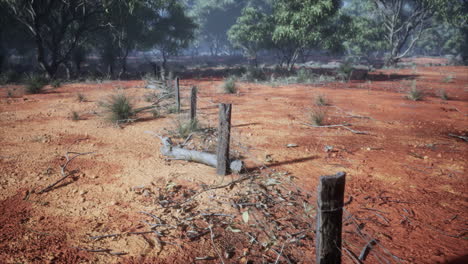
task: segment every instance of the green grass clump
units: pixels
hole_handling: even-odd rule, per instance
[[[236,79],[234,77],[230,77],[226,79],[225,80],[222,87],[224,92],[225,93],[229,94],[233,94],[237,92],[237,90]]]
[[[444,83],[448,83],[452,82],[454,78],[453,75],[447,75],[449,76],[445,76],[443,80]]]
[[[325,120],[326,116],[326,112],[323,108],[319,107],[312,109],[312,111],[310,113],[310,120],[313,126],[320,126],[324,125]]]
[[[443,100],[449,100],[449,97],[446,91],[445,90],[446,89],[441,90],[439,93],[439,97]]]
[[[37,94],[42,93],[44,88],[47,84],[47,80],[44,78],[40,76],[36,75],[32,75],[26,80],[26,84],[25,89],[27,93],[32,94]]]
[[[86,98],[84,94],[80,93],[79,94],[78,92],[77,97],[78,102],[85,102],[86,100]]]
[[[337,70],[337,75],[344,81],[349,82],[350,79],[354,70],[353,64],[349,61],[347,61],[342,64],[341,64]]]
[[[79,113],[75,111],[72,111],[71,114],[71,118],[73,121],[77,121],[81,119]]]
[[[315,97],[315,105],[320,106],[328,106],[330,104],[328,99],[324,96],[323,95],[319,95]]]
[[[187,138],[190,134],[195,132],[199,130],[200,129],[198,120],[196,119],[194,120],[185,120],[187,121],[178,120],[176,125],[176,136],[180,138]]]
[[[421,101],[423,99],[424,95],[422,91],[418,89],[414,86],[408,92],[406,98],[413,101]]]
[[[52,80],[50,84],[53,88],[57,88],[61,87],[62,83],[63,82],[59,79],[55,79],[53,80]]]
[[[129,120],[133,118],[136,114],[132,105],[129,98],[123,94],[117,94],[115,95],[111,95],[106,102],[102,102],[101,104],[109,113],[109,120],[113,122],[124,122]]]

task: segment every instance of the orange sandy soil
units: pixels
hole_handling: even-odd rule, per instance
[[[468,252],[468,203],[466,170],[468,153],[467,143],[460,139],[449,137],[449,133],[468,136],[468,67],[417,67],[413,69],[382,70],[371,74],[372,82],[333,83],[324,85],[293,85],[274,87],[264,84],[240,83],[238,95],[219,94],[220,79],[183,80],[183,97],[187,98],[190,85],[199,86],[199,118],[205,126],[216,126],[217,102],[233,102],[232,143],[235,148],[241,145],[250,149],[244,153],[247,166],[252,168],[266,163],[270,168],[291,173],[304,189],[315,191],[319,175],[329,175],[341,171],[347,172],[346,209],[360,219],[366,220],[366,230],[403,263],[446,263],[460,257],[459,263],[465,263]],[[166,161],[159,151],[160,141],[144,132],[148,130],[163,134],[174,127],[175,114],[153,119],[148,117],[119,129],[105,121],[97,102],[120,90],[131,96],[136,104],[144,107],[143,95],[147,92],[142,81],[117,81],[100,84],[67,84],[57,89],[47,88],[45,94],[23,95],[21,86],[4,86],[0,88],[0,263],[144,263],[191,263],[211,247],[209,238],[203,238],[199,242],[183,244],[182,249],[168,245],[163,252],[149,248],[143,236],[131,236],[111,240],[106,246],[128,255],[119,256],[81,251],[75,247],[90,248],[101,245],[90,242],[90,236],[133,231],[145,217],[137,212],[152,210],[155,200],[133,190],[142,185],[155,191],[171,180],[186,185],[217,184],[223,181],[211,167],[180,161]],[[313,128],[301,124],[307,122],[316,95],[325,95],[332,103],[327,108],[327,124],[351,123],[354,130],[367,131],[370,135],[357,135],[341,128]],[[94,154],[76,158],[67,169],[78,171],[64,186],[40,195],[34,193],[60,178],[59,165],[64,163],[64,155],[67,151],[84,152],[94,151]],[[423,101],[415,102],[403,98],[411,83],[407,78],[414,78],[418,87],[428,94]],[[444,88],[452,100],[444,101],[434,95]],[[312,247],[300,263],[314,263]],[[77,110],[83,120],[71,121],[70,113]],[[77,102],[76,93],[85,94],[87,102]],[[14,98],[7,98],[7,90],[14,90]],[[454,77],[450,82],[442,81],[448,74]],[[324,152],[325,146],[333,146],[333,152]],[[286,148],[289,143],[298,144],[297,148]],[[379,263],[374,256],[366,263]],[[236,258],[225,263],[243,263]],[[350,259],[343,257],[345,263],[353,263]],[[358,118],[350,116],[365,116],[370,118]]]

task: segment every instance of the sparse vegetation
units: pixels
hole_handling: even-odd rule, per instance
[[[242,75],[241,79],[245,81],[252,82],[265,81],[267,78],[265,71],[262,69],[261,68],[249,67],[246,72]]]
[[[86,102],[86,98],[84,94],[81,93],[77,93],[77,98],[78,102]]]
[[[453,75],[448,75],[444,77],[443,81],[444,83],[448,83],[452,82],[454,78]]]
[[[3,72],[0,75],[0,85],[3,85],[15,82],[20,78],[20,75],[14,71],[10,70]]]
[[[197,119],[193,120],[193,121],[189,119],[187,120],[182,120],[180,119],[176,121],[176,131],[174,131],[175,136],[179,137],[180,138],[184,138],[188,137],[191,133],[198,132],[196,131],[200,130],[199,123]]]
[[[329,104],[329,100],[323,95],[319,95],[315,97],[315,105],[318,106],[328,106]]]
[[[347,62],[342,63],[337,70],[337,76],[343,81],[349,82],[353,73],[354,69],[353,64],[349,61],[345,61]]]
[[[80,116],[78,112],[74,111],[72,111],[71,114],[71,118],[73,121],[77,121],[80,120]]]
[[[233,94],[237,92],[237,90],[236,79],[234,77],[230,77],[226,79],[225,80],[222,86],[224,93],[231,94]]]
[[[111,95],[105,102],[101,102],[101,106],[105,108],[109,114],[109,120],[113,122],[123,122],[128,121],[135,116],[135,112],[132,104],[131,103],[129,98],[123,93],[120,93],[115,95]]]
[[[38,75],[32,75],[27,78],[26,83],[25,89],[27,93],[32,94],[38,94],[42,92],[44,88],[47,83],[46,79]]]
[[[423,99],[424,95],[423,91],[419,90],[416,85],[416,83],[417,82],[413,81],[411,87],[411,88],[408,92],[406,98],[413,101],[420,101]]]
[[[61,87],[62,83],[63,82],[59,79],[55,79],[53,80],[52,80],[50,84],[53,88],[57,88]]]
[[[312,125],[316,126],[320,126],[324,125],[325,120],[326,116],[326,110],[322,107],[315,107],[317,108],[313,108],[310,113],[310,120]]]
[[[161,116],[160,112],[156,109],[152,109],[150,112],[153,118],[157,118]]]
[[[449,100],[449,97],[445,89],[443,89],[439,91],[439,97],[443,100]]]
[[[12,98],[13,96],[13,91],[12,90],[8,90],[7,92],[7,96],[8,98]]]

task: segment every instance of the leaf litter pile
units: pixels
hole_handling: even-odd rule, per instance
[[[181,251],[186,245],[190,248],[196,247],[196,243],[204,241],[211,245],[211,249],[202,251],[204,255],[194,256],[194,260],[215,260],[223,262],[240,261],[240,263],[279,262],[294,263],[303,259],[305,254],[312,255],[314,231],[315,206],[312,205],[316,198],[299,188],[294,182],[294,177],[284,172],[276,172],[270,169],[270,173],[258,172],[252,172],[241,176],[237,179],[221,185],[200,185],[196,190],[188,188],[170,181],[166,186],[155,191],[154,209],[150,211],[141,211],[141,223],[137,227],[136,231],[122,234],[107,234],[91,237],[94,247],[104,246],[104,240],[111,237],[117,239],[125,235],[142,235],[158,255],[167,247],[176,247]],[[109,249],[99,249],[95,250],[79,248],[91,252],[103,252],[115,255],[123,255],[127,252],[115,252]],[[113,247],[111,243],[106,245]]]

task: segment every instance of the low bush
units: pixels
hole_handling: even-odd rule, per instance
[[[77,97],[78,102],[85,102],[86,100],[86,98],[84,94],[80,93],[79,94],[78,92]]]
[[[233,94],[237,92],[237,90],[236,79],[234,77],[230,77],[226,79],[225,80],[222,86],[224,93],[231,94]]]
[[[329,101],[326,97],[322,95],[319,95],[315,97],[315,105],[318,106],[327,106],[329,105]]]
[[[326,118],[326,110],[321,107],[317,107],[313,109],[312,109],[310,113],[310,120],[313,126],[323,126]]]
[[[32,75],[27,78],[25,88],[27,93],[32,94],[38,94],[42,92],[44,88],[47,84],[47,80],[44,78],[38,75]]]
[[[424,95],[424,93],[416,87],[415,83],[413,82],[411,89],[408,92],[406,98],[413,101],[421,101],[423,99]]]
[[[445,89],[441,90],[439,92],[439,97],[443,100],[449,100],[449,97]]]
[[[197,132],[200,128],[197,119],[193,120],[193,121],[189,119],[190,120],[177,120],[175,135],[176,136],[180,138],[186,138],[192,133]]]
[[[127,121],[131,119],[135,116],[135,112],[133,106],[128,97],[121,93],[120,94],[112,95],[105,102],[101,102],[100,105],[106,109],[109,114],[109,120],[113,122],[123,122]]]

